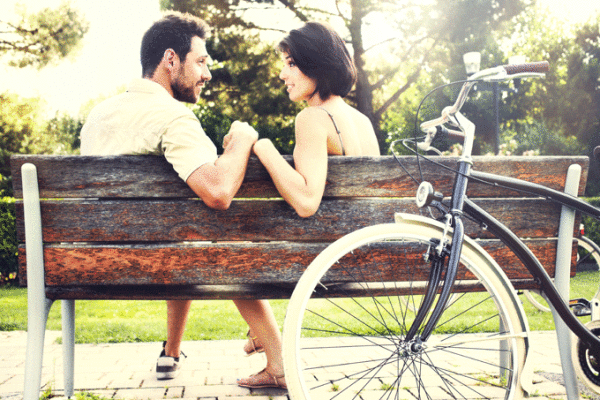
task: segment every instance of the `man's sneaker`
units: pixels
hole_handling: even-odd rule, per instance
[[[173,379],[179,374],[182,362],[181,356],[186,357],[184,353],[180,351],[180,357],[170,357],[165,355],[165,350],[166,340],[163,344],[163,349],[159,357],[157,362],[156,369],[157,379],[160,380]]]

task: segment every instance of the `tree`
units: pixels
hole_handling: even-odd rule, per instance
[[[572,100],[571,119],[567,123],[571,129],[575,127],[577,131],[577,135],[581,142],[585,144],[589,155],[592,155],[593,148],[600,145],[600,23],[598,17],[591,19],[589,23],[582,26],[577,32],[575,39],[575,50],[568,59],[568,85],[571,90],[571,94],[581,94]],[[600,169],[598,163],[594,159],[591,165],[592,172],[589,177],[594,177],[593,181],[596,189],[595,194],[600,193]]]
[[[0,16],[0,55],[5,55],[9,57],[8,65],[19,67],[24,67],[30,65],[40,68],[66,57],[79,47],[80,41],[88,30],[88,24],[79,11],[71,7],[67,1],[55,9],[45,8],[37,13],[28,15],[24,6],[15,6],[19,21],[10,21]]]
[[[82,38],[88,30],[88,24],[80,13],[66,2],[55,9],[45,8],[34,14],[28,14],[23,6],[16,6],[17,21],[10,21],[4,16],[0,18],[0,57],[8,57],[8,65],[20,68],[33,65],[38,69],[64,58],[73,53],[78,47]],[[62,146],[60,152],[73,151],[73,146],[79,145],[71,138],[66,137],[74,135],[80,122],[66,116],[58,116],[45,124],[41,120],[41,110],[44,105],[41,99],[25,99],[10,93],[0,93],[0,195],[10,194],[10,154],[22,152],[56,152],[55,144]],[[68,129],[64,132],[57,132],[59,126]]]
[[[79,134],[83,124],[83,120],[64,114],[57,114],[47,121],[43,115],[46,105],[40,98],[25,98],[9,93],[0,94],[0,197],[10,195],[12,191],[10,187],[10,156],[15,153],[38,154],[72,154],[78,151],[79,145]]]
[[[10,156],[11,154],[20,152],[22,143],[26,138],[31,136],[41,122],[39,112],[41,99],[23,98],[15,94],[5,93],[0,95],[0,175],[6,177],[10,176]]]

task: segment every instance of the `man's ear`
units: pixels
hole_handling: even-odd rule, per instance
[[[165,50],[162,61],[166,69],[170,72],[177,71],[179,68],[179,58],[177,54],[176,54],[174,50],[169,48]]]

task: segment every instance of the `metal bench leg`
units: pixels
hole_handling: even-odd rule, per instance
[[[29,289],[28,291],[28,324],[26,353],[25,372],[24,400],[38,400],[41,384],[41,379],[46,322],[53,301],[48,299],[39,299],[32,301]],[[33,305],[31,303],[38,303]]]
[[[63,362],[64,384],[64,395],[69,398],[73,396],[74,392],[74,327],[75,305],[75,300],[62,300],[62,327],[63,349]]]
[[[568,301],[570,297],[570,277],[571,257],[575,216],[575,211],[567,207],[563,206],[561,212],[558,240],[558,249],[556,258],[555,284],[563,299]],[[577,379],[572,362],[571,355],[571,345],[572,335],[570,330],[558,315],[552,306],[551,307],[556,327],[560,356],[567,397],[570,400],[574,400],[579,399]],[[576,196],[578,191],[579,182],[581,174],[581,167],[575,163],[569,167],[565,184],[565,192]]]
[[[28,316],[28,326],[25,371],[24,400],[38,400],[41,383],[41,378],[45,332],[48,314],[53,301],[46,298],[45,292],[44,269],[41,218],[36,167],[30,163],[22,165],[23,197],[26,244],[27,270]]]

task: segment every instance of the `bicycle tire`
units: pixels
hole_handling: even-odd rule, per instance
[[[386,284],[354,282],[373,297],[347,298],[327,297],[324,293],[333,291],[333,285],[327,291],[328,275],[355,273],[342,268],[339,260],[354,256],[375,260],[379,254],[398,249],[400,242],[419,247],[429,247],[432,238],[442,237],[443,226],[427,218],[412,216],[410,222],[378,225],[361,229],[343,237],[326,248],[309,266],[299,281],[290,300],[283,331],[286,382],[292,399],[361,398],[356,395],[369,391],[367,398],[444,398],[458,398],[489,397],[511,399],[524,393],[519,377],[526,357],[528,328],[521,304],[501,268],[473,241],[466,237],[461,258],[472,277],[457,282],[457,286],[471,284],[474,278],[484,289],[483,293],[471,292],[462,294],[443,314],[430,339],[419,353],[412,353],[402,339],[409,327],[406,318],[407,312],[395,295],[385,296]],[[458,313],[469,311],[477,320],[469,327],[461,326],[454,334],[444,331],[454,308]],[[305,333],[315,329],[332,330],[335,338],[308,338]],[[319,315],[338,310],[350,317],[348,325],[356,320],[363,333],[359,333],[357,327],[342,326],[345,322],[337,315]],[[417,282],[404,283],[404,290],[418,292],[422,285]],[[392,271],[389,265],[378,264],[376,274],[386,274]],[[400,289],[401,283],[387,284],[389,288]],[[414,261],[414,252],[411,246],[410,260]],[[487,307],[488,313],[482,314],[479,310]],[[469,333],[488,329],[492,332]],[[316,310],[325,305],[333,307]],[[470,302],[477,296],[477,303]],[[313,357],[317,350],[320,357]]]
[[[593,276],[599,276],[600,273],[595,273],[600,270],[600,247],[590,239],[582,235],[580,238],[575,238],[578,246],[578,259],[576,269],[578,274],[589,274]],[[543,312],[549,312],[550,308],[547,302],[540,293],[539,291],[524,290],[523,293],[529,302],[537,309]],[[600,298],[600,282],[596,278],[592,284],[598,288],[594,296],[596,298]],[[569,296],[573,298],[581,297],[581,294],[576,291]],[[586,265],[586,268],[581,267],[582,263]]]
[[[550,312],[550,308],[548,304],[539,291],[535,290],[523,290],[523,294],[527,299],[534,307],[540,311],[545,312]],[[534,293],[538,298],[534,297]]]
[[[584,270],[579,266],[584,263],[585,258],[591,259],[590,261],[591,267],[584,268],[587,270],[596,271],[600,270],[600,247],[592,240],[585,236],[581,236],[580,238],[576,238],[579,247],[583,249],[583,253],[579,248],[579,258],[577,264],[578,267],[577,272]],[[586,255],[589,254],[589,257]]]
[[[592,350],[589,346],[582,343],[580,339],[575,336],[572,345],[572,350],[571,354],[574,367],[577,376],[588,388],[598,394],[600,394],[600,350],[598,349]],[[588,322],[586,325],[596,336],[600,336],[600,320]]]

